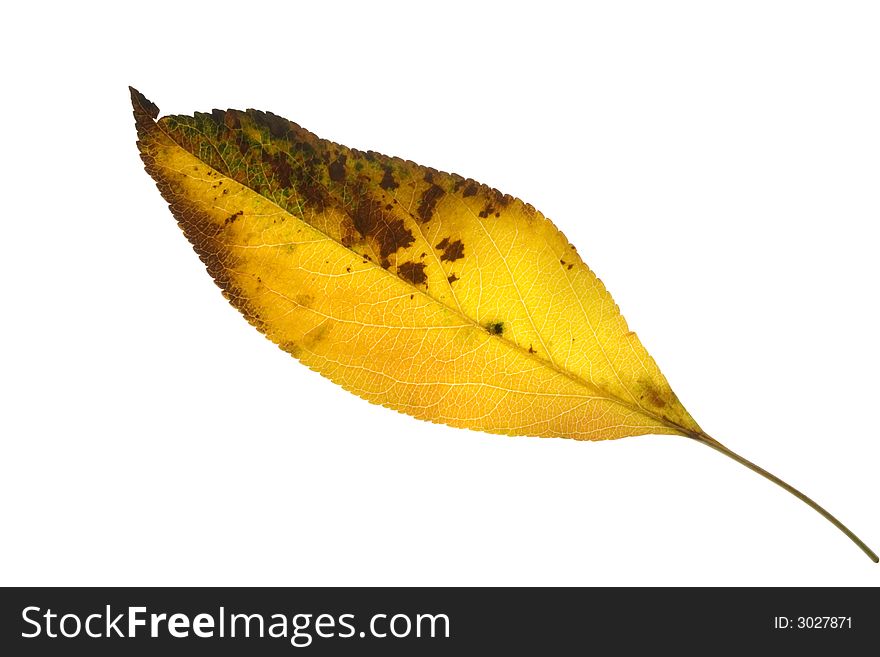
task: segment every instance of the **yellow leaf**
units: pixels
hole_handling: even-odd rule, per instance
[[[350,391],[370,401],[429,421],[500,434],[599,440],[644,434],[676,434],[689,437],[743,461],[704,433],[686,410],[599,280],[560,231],[531,205],[472,180],[376,153],[357,151],[319,138],[295,124],[270,113],[232,110],[157,119],[158,108],[133,89],[132,97],[142,159],[186,235],[227,298],[261,332],[299,360]]]

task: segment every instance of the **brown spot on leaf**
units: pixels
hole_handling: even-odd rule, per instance
[[[224,124],[228,129],[233,130],[241,128],[240,119],[236,110],[230,110],[224,113]]]
[[[495,210],[494,206],[490,203],[485,206],[479,213],[479,218],[487,218],[490,214],[494,212]]]
[[[308,331],[303,336],[303,346],[310,350],[320,342],[324,340],[329,332],[331,326],[329,321],[325,321]]]
[[[504,326],[503,322],[494,322],[487,325],[487,329],[491,334],[495,335],[499,335],[503,334]]]
[[[427,276],[424,270],[426,266],[425,263],[407,261],[398,266],[398,275],[405,280],[406,280],[415,285],[419,285],[424,284],[427,280]]]
[[[335,182],[341,182],[345,180],[345,170],[346,156],[340,153],[336,160],[331,163],[328,168],[330,179]]]
[[[297,178],[297,183],[296,190],[309,207],[310,206],[317,211],[322,212],[332,203],[330,195],[325,185],[321,184],[320,179],[317,174],[318,167],[322,166],[317,158],[309,158],[303,165],[302,173]]]
[[[430,187],[423,193],[416,213],[423,223],[430,220],[435,210],[438,201],[445,195],[445,191],[439,186],[432,183]]]
[[[528,353],[533,354],[537,353],[537,352],[533,347],[530,343],[530,345],[528,351]]]
[[[399,187],[399,183],[395,179],[391,167],[386,165],[384,168],[384,172],[382,180],[380,182],[380,187],[387,191],[391,191],[396,189]]]
[[[239,217],[243,215],[243,211],[240,210],[226,218],[223,225],[228,225],[234,223]]]
[[[463,197],[469,197],[475,195],[479,189],[479,185],[475,181],[471,179],[467,179],[464,184],[464,188],[462,193]]]
[[[455,282],[461,279],[454,273],[451,274],[451,275],[447,277],[448,282],[450,285]]]
[[[414,241],[413,233],[407,228],[402,220],[394,217],[385,212],[381,203],[370,197],[364,189],[359,189],[355,196],[355,206],[351,215],[355,227],[362,237],[374,239],[378,244],[382,267],[389,267],[388,256],[400,249],[410,246]]]
[[[279,347],[284,351],[288,353],[297,358],[301,356],[302,352],[302,348],[296,343],[292,341],[286,341],[279,344]]]
[[[272,137],[278,139],[284,139],[288,137],[291,129],[291,124],[288,120],[267,111],[261,118],[267,127]]]
[[[270,155],[264,151],[261,156],[262,161],[270,167],[274,178],[278,183],[281,188],[289,188],[291,185],[291,179],[293,170],[286,154],[282,152]]]
[[[504,194],[498,190],[492,187],[491,193],[494,198],[494,205],[502,209],[508,206],[514,200],[513,197],[508,194]]]
[[[647,402],[648,405],[656,409],[661,409],[667,407],[667,402],[659,393],[650,380],[646,379],[641,379],[638,383],[642,391],[639,396],[639,400],[642,402]]]
[[[461,240],[452,241],[447,237],[437,244],[435,248],[444,252],[440,256],[440,261],[446,261],[453,262],[464,257],[464,246]]]

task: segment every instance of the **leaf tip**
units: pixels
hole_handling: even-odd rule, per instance
[[[130,86],[129,87],[133,108],[136,115],[140,112],[146,113],[150,119],[154,120],[158,117],[159,111],[158,106],[148,99],[134,87]]]

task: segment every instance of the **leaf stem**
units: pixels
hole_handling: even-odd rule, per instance
[[[877,554],[873,551],[857,536],[834,516],[821,506],[803,493],[779,478],[731,450],[705,433],[688,433],[688,437],[709,447],[721,453],[774,483],[805,503],[824,517],[840,530],[852,541],[875,563],[880,562]]]

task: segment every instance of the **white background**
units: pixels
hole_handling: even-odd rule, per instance
[[[880,550],[878,407],[880,238],[880,12],[876,3],[759,2],[531,3],[212,3],[14,3],[4,10],[2,132],[2,282],[0,517],[0,584],[251,585],[534,585],[878,585],[880,570],[813,510],[738,465],[687,439],[651,436],[599,443],[496,437],[424,423],[363,402],[298,364],[257,333],[225,302],[183,236],[138,159],[127,87],[132,83],[169,114],[230,107],[269,109],[344,145],[389,153],[476,178],[529,201],[554,220],[603,280],[689,410],[710,434],[809,493]]]

